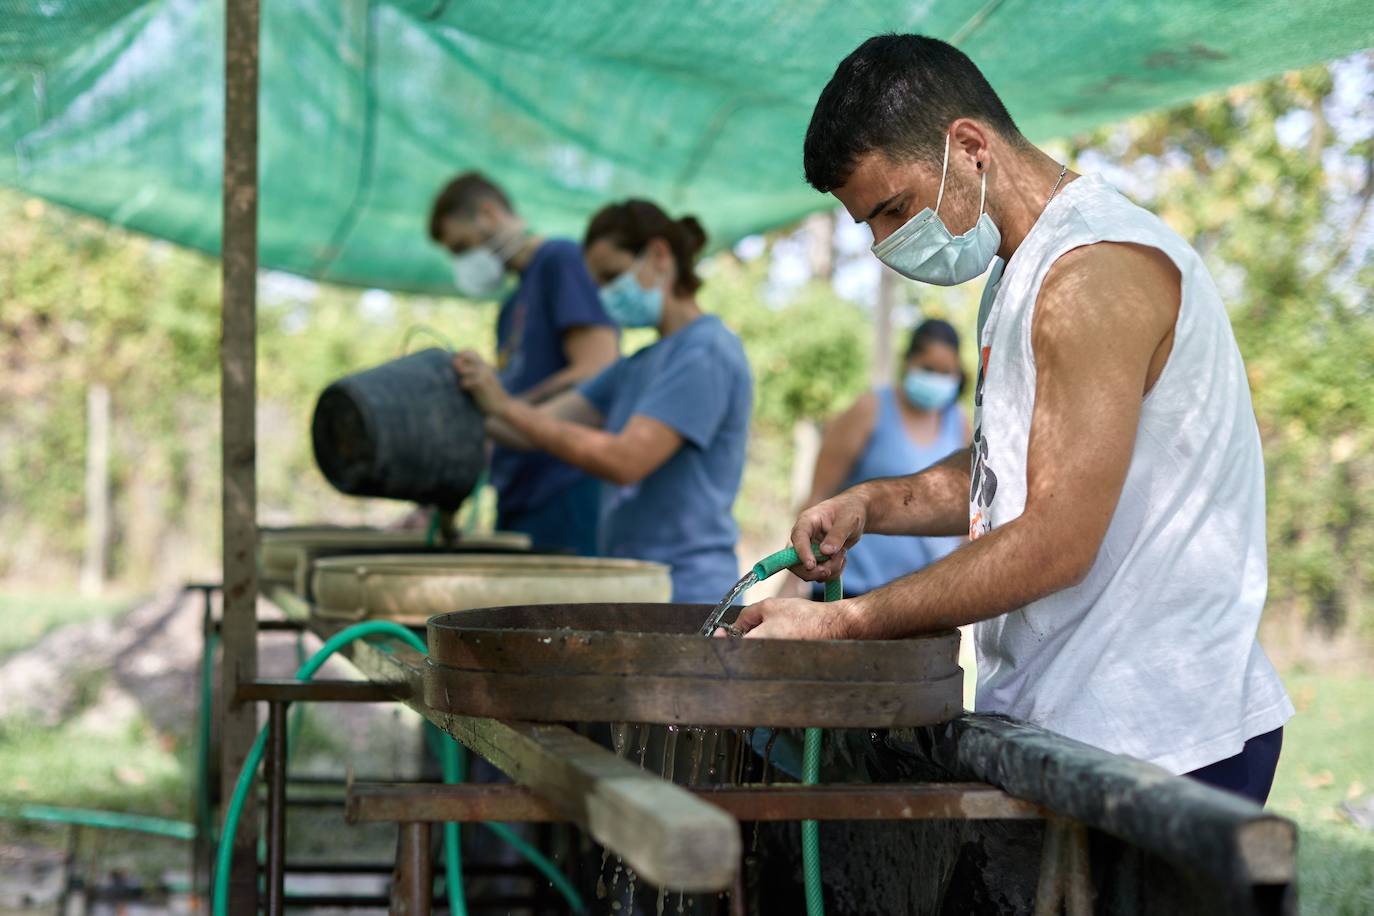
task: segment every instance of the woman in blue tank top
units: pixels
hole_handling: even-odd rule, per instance
[[[807,505],[813,505],[863,481],[880,477],[905,476],[925,468],[969,444],[970,426],[957,400],[967,380],[959,360],[959,337],[952,325],[933,318],[920,324],[913,333],[906,352],[900,384],[870,391],[826,425]],[[845,595],[861,594],[920,569],[956,548],[964,539],[865,535],[848,553],[843,579]],[[794,578],[789,584],[791,594],[806,594],[809,585]]]

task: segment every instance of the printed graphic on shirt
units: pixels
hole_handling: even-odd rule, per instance
[[[990,509],[997,492],[997,476],[989,463],[990,448],[983,431],[982,416],[985,380],[991,348],[985,345],[980,352],[980,363],[975,392],[975,428],[972,436],[971,451],[971,476],[969,500],[970,510],[969,539],[976,540],[991,529]]]
[[[527,306],[523,300],[518,300],[511,305],[511,318],[508,332],[498,351],[496,369],[502,380],[519,378],[524,362],[522,344],[525,331]]]

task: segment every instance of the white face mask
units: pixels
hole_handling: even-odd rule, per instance
[[[949,137],[947,133],[941,181],[935,211],[925,208],[887,238],[872,247],[873,254],[887,266],[908,278],[935,285],[952,286],[965,282],[982,274],[995,257],[1001,239],[999,230],[984,209],[987,173],[983,170],[980,194],[979,219],[969,231],[959,236],[953,236],[938,215],[944,192],[948,163]]]
[[[468,298],[479,299],[491,298],[501,290],[505,276],[507,258],[516,251],[525,238],[523,232],[516,231],[507,240],[499,244],[494,241],[472,247],[468,250],[453,256],[453,274],[455,286],[460,294]]]

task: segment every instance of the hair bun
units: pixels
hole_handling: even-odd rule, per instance
[[[683,233],[689,255],[694,258],[704,249],[707,239],[706,231],[695,216],[687,215],[677,220],[677,225]]]

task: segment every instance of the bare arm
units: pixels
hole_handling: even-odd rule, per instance
[[[562,421],[589,427],[601,427],[605,420],[592,404],[577,391],[568,390],[539,405],[538,410]],[[491,439],[505,447],[520,450],[533,450],[537,447],[517,428],[499,416],[487,415],[485,422],[486,432]]]
[[[546,378],[522,394],[522,398],[531,403],[540,404],[562,393],[578,383],[592,377],[615,361],[619,355],[619,346],[616,332],[613,328],[603,325],[584,325],[568,328],[562,335],[562,348],[568,363],[564,368]]]
[[[921,536],[961,535],[969,530],[967,506],[971,455],[965,447],[917,474],[900,477],[874,479],[859,484],[802,512],[788,538],[802,559],[801,567],[793,570],[804,579],[823,581],[842,575],[846,552],[866,533]],[[826,561],[815,561],[808,545],[818,543]]]
[[[826,424],[816,462],[811,489],[805,505],[812,506],[836,494],[861,457],[875,426],[878,407],[877,395],[870,391],[861,396],[849,407]],[[789,577],[780,594],[796,596],[809,595],[811,587],[804,581],[794,575]]]
[[[824,428],[807,505],[811,505],[836,494],[860,458],[875,426],[878,404],[876,393],[868,392],[860,397],[846,410],[832,419]]]
[[[544,451],[599,478],[622,486],[638,482],[664,464],[683,444],[682,438],[675,430],[658,420],[640,415],[634,415],[620,432],[613,433],[560,418],[551,412],[516,399],[511,399],[491,417],[517,431],[533,447]],[[569,392],[564,396],[581,400],[589,409],[593,409],[580,394]]]
[[[487,417],[487,433],[503,444],[518,448],[542,450],[601,479],[621,485],[635,484],[661,466],[683,445],[683,439],[673,428],[653,418],[635,414],[620,432],[612,433],[599,428],[605,420],[585,397],[576,391],[566,392],[549,405],[535,406],[506,392],[492,369],[478,355],[469,351],[457,355],[454,361],[461,383]]]
[[[1167,359],[1180,297],[1179,274],[1161,252],[1126,245],[1104,244],[1071,251],[1053,266],[1041,289],[1032,329],[1037,381],[1027,459],[1027,500],[1023,514],[923,570],[867,594],[816,610],[817,605],[795,599],[767,601],[748,607],[736,624],[761,636],[887,638],[931,631],[991,618],[1082,581],[1094,563],[1113,514],[1129,467],[1142,400]]]

